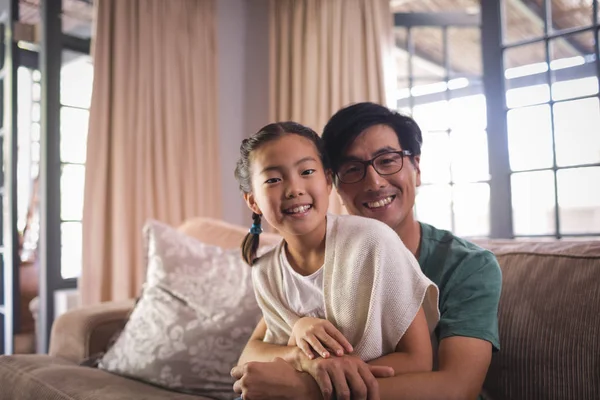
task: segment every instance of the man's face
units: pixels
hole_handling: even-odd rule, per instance
[[[392,175],[380,176],[371,165],[367,167],[365,178],[358,182],[350,184],[339,182],[338,191],[343,202],[349,213],[376,219],[385,223],[397,232],[408,221],[414,221],[413,208],[415,200],[416,188],[420,183],[419,157],[417,155],[413,164],[408,157],[404,157],[403,168],[398,172]],[[386,150],[393,151],[402,151],[398,138],[394,130],[386,125],[375,125],[363,131],[346,150],[341,161],[349,159],[369,160]]]

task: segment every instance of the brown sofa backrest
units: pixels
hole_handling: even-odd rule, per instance
[[[499,260],[503,276],[503,286],[499,309],[499,322],[501,351],[494,355],[484,388],[491,399],[500,400],[600,399],[600,241],[557,241],[551,242],[503,241],[489,241],[477,243],[494,252]]]
[[[495,252],[501,266],[503,277],[503,286],[499,309],[499,322],[501,351],[494,355],[484,388],[490,399],[498,400],[600,399],[600,241],[555,241],[549,242],[488,240],[476,243]],[[179,230],[206,243],[228,248],[238,248],[249,229],[210,218],[195,218],[184,223]],[[262,233],[260,245],[273,245],[282,238],[276,234]]]
[[[232,224],[219,220],[206,217],[199,217],[185,221],[178,229],[187,235],[195,238],[204,243],[230,249],[240,247],[244,238],[249,231],[250,223],[247,228],[241,226]],[[266,232],[260,235],[260,245],[275,245],[281,238],[279,235]]]

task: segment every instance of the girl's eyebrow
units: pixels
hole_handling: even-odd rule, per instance
[[[261,173],[263,173],[275,170],[279,171],[285,168],[282,166],[274,165],[276,166],[268,166],[263,169],[262,169]],[[317,161],[314,157],[310,156],[308,156],[301,159],[294,163],[294,166],[297,166],[305,162],[310,161]]]

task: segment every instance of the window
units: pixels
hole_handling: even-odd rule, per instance
[[[416,120],[423,132],[423,143],[421,161],[422,185],[418,191],[415,213],[420,220],[444,229],[451,230],[462,236],[475,237],[489,235],[490,223],[489,200],[490,196],[487,139],[486,103],[481,82],[480,32],[478,26],[454,26],[446,24],[439,25],[433,15],[430,22],[425,21],[426,26],[410,25],[396,28],[396,55],[398,76],[398,109]],[[466,44],[468,53],[463,52]]]
[[[88,124],[93,76],[93,68],[90,56],[66,50],[63,53],[63,66],[61,72],[61,103],[60,126],[61,178],[60,182],[61,200],[61,239],[62,243],[61,262],[61,275],[63,279],[78,278],[81,271],[82,221]],[[20,66],[18,70],[19,106],[18,121],[19,125],[18,184],[18,228],[20,233],[25,231],[22,258],[26,260],[35,258],[39,236],[39,221],[37,185],[40,168],[40,97],[41,91],[39,71]]]
[[[504,73],[504,92],[492,93],[495,97],[504,99],[505,107],[488,108],[483,83],[481,32],[479,16],[477,4],[462,13],[423,9],[417,2],[402,3],[396,7],[396,56],[398,75],[397,97],[398,110],[413,116],[423,130],[423,145],[421,163],[422,185],[419,189],[415,210],[418,219],[467,237],[489,236],[491,220],[505,214],[491,208],[490,193],[494,181],[490,175],[490,158],[496,150],[509,155],[505,173],[510,180],[509,217],[512,221],[512,231],[504,231],[503,236],[547,236],[552,237],[600,235],[600,186],[591,182],[600,182],[600,118],[598,48],[598,16],[594,17],[592,11],[597,0],[570,2],[563,0],[531,0],[522,2],[503,1],[504,15],[502,34],[502,59],[497,61]],[[487,111],[501,115],[506,125],[508,148],[488,150]],[[410,12],[429,12],[428,17],[411,18]]]
[[[594,0],[586,0],[577,2],[541,0],[535,2],[540,12],[535,24],[528,24],[517,18],[518,11],[512,2],[503,1],[505,19],[503,28],[504,46],[504,74],[506,93],[506,114],[511,180],[513,232],[515,236],[549,236],[554,237],[600,235],[600,192],[595,182],[600,182],[600,122],[598,48],[598,26],[592,14]]]
[[[61,239],[62,243],[61,260],[61,274],[64,279],[79,277],[81,272],[82,252],[82,222],[88,125],[93,79],[93,66],[89,55],[63,50],[63,64],[61,72],[61,90],[60,94],[61,104],[60,126],[61,180]]]

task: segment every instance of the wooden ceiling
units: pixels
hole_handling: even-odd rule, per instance
[[[511,43],[542,36],[544,31],[542,4],[543,0],[505,0],[505,43]],[[482,75],[480,30],[471,28],[448,28],[448,62],[451,72],[458,75]],[[413,65],[414,75],[425,75],[444,76],[444,54],[442,44],[442,33],[440,28],[413,28],[412,36],[417,60]],[[553,26],[555,30],[567,29],[591,25],[592,21],[592,0],[551,0]],[[479,0],[392,0],[391,4],[393,12],[454,12],[479,13]],[[590,32],[580,34],[554,40],[550,43],[551,59],[572,57],[594,53],[594,35]],[[545,61],[545,48],[543,42],[507,50],[505,54],[505,67],[510,68]],[[405,53],[407,32],[406,28],[396,28],[395,32],[397,48],[401,49],[397,53],[397,63],[400,74],[407,71],[407,57]]]
[[[93,18],[93,6],[91,0],[63,0],[63,15],[62,19],[63,27],[63,32],[75,36],[86,39],[91,38],[91,34]],[[19,0],[19,6],[20,20],[24,23],[34,25],[40,23],[40,0]]]

